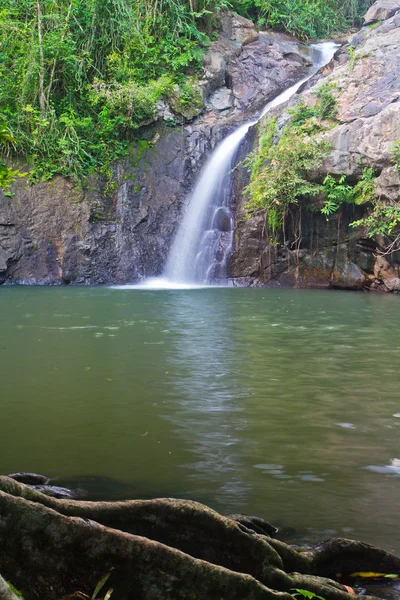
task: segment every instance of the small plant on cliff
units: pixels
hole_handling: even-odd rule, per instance
[[[317,112],[317,116],[321,119],[334,119],[337,113],[337,106],[338,102],[333,93],[333,91],[337,89],[336,83],[332,82],[325,82],[315,92],[318,99],[316,108]]]
[[[318,88],[315,94],[317,101],[313,104],[307,105],[301,97],[295,107],[289,109],[288,112],[291,117],[289,128],[297,133],[304,134],[311,136],[327,128],[327,124],[322,122],[334,119],[337,112],[337,101],[332,91],[336,89],[336,84],[326,82]]]
[[[337,211],[343,203],[355,204],[358,205],[373,202],[375,197],[375,173],[373,169],[369,168],[365,168],[359,181],[353,186],[347,182],[347,178],[345,174],[341,174],[339,178],[336,178],[329,173],[325,178],[323,184],[323,191],[325,198],[321,210],[322,214],[328,216]]]
[[[398,172],[400,175],[400,143],[398,140],[394,145],[392,149],[392,158],[394,165],[395,165]]]
[[[8,190],[16,178],[26,176],[18,170],[14,170],[11,168],[7,167],[3,160],[0,159],[0,189]],[[7,145],[16,141],[12,135],[10,130],[7,125],[3,123],[4,124],[0,124],[0,146],[8,147]],[[5,192],[7,196],[11,192]]]
[[[343,173],[338,180],[328,173],[323,182],[323,191],[326,198],[321,209],[322,214],[327,216],[337,211],[343,202],[350,203],[353,199],[353,188],[346,183],[346,177]]]
[[[349,53],[349,69],[352,71],[354,68],[354,66],[356,58],[355,51],[355,47],[351,45],[350,45],[348,49]]]
[[[385,246],[385,253],[389,253],[394,252],[400,249],[400,203],[386,204],[381,201],[377,201],[374,206],[373,211],[366,217],[351,223],[351,227],[364,227],[367,236],[371,238],[377,235],[382,236],[388,240]]]

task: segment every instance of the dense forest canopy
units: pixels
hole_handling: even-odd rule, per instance
[[[372,2],[365,0],[220,0],[0,0],[0,74],[0,125],[11,133],[14,141],[4,145],[5,152],[13,152],[31,164],[30,182],[49,178],[58,173],[78,179],[96,170],[107,170],[114,159],[126,155],[129,144],[137,137],[139,127],[153,118],[157,100],[175,93],[177,85],[180,89],[180,102],[185,103],[195,102],[193,81],[201,69],[201,58],[207,46],[218,30],[218,12],[223,8],[230,8],[258,22],[260,26],[286,30],[305,39],[327,37],[358,23],[360,16]]]

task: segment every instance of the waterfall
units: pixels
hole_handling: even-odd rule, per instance
[[[311,45],[313,64],[307,76],[286,90],[266,105],[257,118],[241,126],[223,140],[212,153],[201,172],[190,197],[185,214],[176,234],[167,261],[163,278],[159,282],[164,287],[184,286],[188,284],[207,284],[213,281],[221,282],[226,278],[226,263],[232,247],[234,228],[234,221],[230,206],[232,187],[232,172],[239,147],[249,129],[253,125],[272,108],[284,103],[297,92],[301,85],[313,76],[317,71],[331,60],[337,47],[333,42]]]

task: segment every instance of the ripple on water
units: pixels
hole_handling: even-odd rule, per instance
[[[265,464],[258,464],[253,467],[262,470],[263,474],[268,475],[276,479],[287,480],[288,482],[292,482],[298,480],[305,482],[323,482],[326,480],[320,475],[316,475],[312,470],[302,471],[298,471],[293,475],[286,472],[283,465]],[[327,473],[322,474],[327,477],[328,473]]]
[[[390,460],[390,464],[385,466],[377,465],[368,465],[362,469],[370,471],[377,473],[394,476],[395,477],[400,477],[400,459],[394,458]]]

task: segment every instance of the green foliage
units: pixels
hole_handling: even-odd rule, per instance
[[[79,179],[127,154],[129,145],[136,142],[139,128],[153,118],[157,102],[178,86],[182,106],[198,103],[198,98],[188,77],[199,69],[203,52],[208,43],[207,32],[212,30],[215,14],[228,3],[224,0],[113,0],[12,0],[0,0],[0,72],[2,79],[0,90],[0,121],[8,121],[18,141],[14,143],[14,151],[32,164],[30,182],[51,178],[56,173]]]
[[[276,123],[273,119],[267,123],[259,148],[248,156],[244,164],[251,169],[250,182],[246,190],[249,196],[249,201],[246,208],[249,213],[261,209],[265,214],[268,225],[273,235],[282,224],[289,209],[293,205],[298,205],[300,201],[317,196],[321,191],[321,185],[308,181],[306,177],[309,171],[321,165],[323,156],[328,152],[329,146],[326,142],[317,140],[287,125],[277,144],[273,144]]]
[[[373,174],[373,169],[364,169],[362,178],[358,183],[354,189],[358,192],[356,203],[367,202],[372,203],[373,207],[372,211],[365,217],[351,223],[351,227],[364,227],[367,236],[371,238],[377,235],[386,236],[389,240],[388,247],[390,251],[397,250],[400,242],[400,202],[395,202],[388,204],[378,199],[375,199]],[[393,160],[400,173],[400,148],[397,142],[393,149]]]
[[[392,149],[392,156],[393,162],[397,170],[399,174],[400,172],[400,143],[398,140],[394,145]]]
[[[11,590],[17,597],[22,599],[23,600],[23,596],[21,592],[16,588],[15,587],[13,584],[8,581],[7,580],[7,584]]]
[[[353,46],[349,46],[348,51],[349,49],[349,69],[352,71],[354,68],[356,60],[357,61],[370,55],[370,53],[368,52],[356,52],[356,48]]]
[[[354,187],[353,190],[353,202],[358,205],[368,203],[372,203],[375,199],[375,183],[376,175],[374,169],[370,168],[364,168],[360,179]]]
[[[355,51],[355,47],[353,46],[349,46],[348,51],[349,49],[349,67],[351,71],[352,69],[353,71],[356,58]]]
[[[279,139],[274,143],[276,119],[267,120],[258,149],[249,155],[245,162],[251,173],[250,183],[246,189],[249,199],[246,207],[248,214],[260,209],[265,212],[267,225],[273,234],[283,225],[287,213],[291,206],[306,202],[322,194],[326,196],[322,211],[326,216],[337,210],[343,200],[346,185],[344,179],[339,184],[331,175],[326,178],[323,185],[308,180],[307,173],[321,166],[323,157],[327,154],[330,148],[329,143],[315,138],[316,134],[328,128],[326,122],[335,118],[337,101],[333,94],[336,85],[325,81],[316,91],[316,102],[311,106],[306,105],[301,99],[294,108],[289,109],[290,120]]]
[[[365,168],[359,181],[354,186],[350,186],[344,173],[338,179],[329,174],[325,178],[323,182],[323,192],[325,198],[321,210],[322,214],[328,216],[337,211],[343,203],[356,204],[358,205],[373,202],[375,197],[375,173],[373,169],[369,168]]]
[[[290,594],[295,598],[299,598],[297,597],[308,599],[306,600],[311,600],[315,599],[320,600],[325,600],[324,598],[318,595],[317,595],[313,592],[308,590],[296,588],[291,588],[294,593]]]
[[[374,0],[232,0],[233,7],[237,10],[258,21],[259,25],[284,30],[298,35],[304,39],[314,39],[328,37],[351,26],[361,24],[362,16]]]
[[[336,107],[338,102],[332,92],[337,89],[336,83],[332,82],[325,82],[321,85],[320,85],[316,91],[316,95],[318,99],[317,106],[316,104],[317,116],[321,119],[332,119],[336,117],[337,111]]]
[[[5,190],[6,195],[10,195],[9,188],[16,178],[26,176],[18,170],[14,170],[11,168],[7,167],[4,161],[0,159],[0,189]],[[0,146],[7,147],[9,143],[13,143],[16,141],[7,125],[3,123],[4,124],[0,124]]]
[[[323,190],[326,198],[321,209],[322,214],[329,215],[337,211],[343,202],[351,203],[353,199],[353,188],[346,183],[346,177],[343,173],[337,181],[332,175],[328,174],[323,181]]]
[[[330,144],[315,135],[327,129],[336,112],[336,100],[332,93],[335,86],[325,82],[316,92],[317,102],[311,106],[306,105],[301,99],[294,108],[289,109],[290,120],[278,136],[276,118],[268,120],[264,125],[258,148],[249,155],[244,163],[250,170],[250,182],[246,189],[248,199],[246,210],[248,215],[260,211],[264,212],[269,231],[275,241],[277,230],[284,226],[285,219],[291,207],[304,206],[311,210],[319,210],[327,217],[337,211],[345,203],[354,204],[375,203],[375,171],[370,168],[364,168],[360,179],[355,183],[349,182],[345,174],[338,176],[327,174],[321,185],[308,175],[320,167],[324,157],[330,150]]]
[[[390,236],[399,233],[400,223],[400,203],[388,205],[380,201],[377,201],[371,214],[364,218],[350,224],[353,227],[357,227],[361,226],[366,228],[367,237],[373,237],[376,235],[383,235]]]
[[[337,112],[336,106],[338,102],[332,93],[337,85],[327,82],[319,87],[315,93],[317,100],[315,104],[310,106],[305,104],[303,99],[300,99],[295,107],[288,110],[288,112],[291,116],[290,127],[293,131],[302,134],[312,135],[326,129],[326,124],[322,125],[321,121],[334,120]]]

